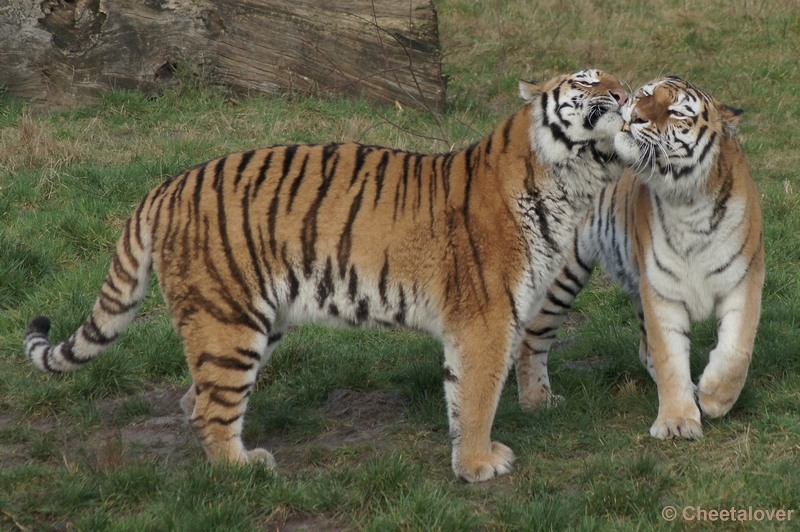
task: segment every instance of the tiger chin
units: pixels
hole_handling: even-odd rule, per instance
[[[575,298],[588,281],[595,264],[599,262],[632,298],[641,325],[640,358],[658,386],[659,411],[649,434],[659,439],[702,437],[701,412],[712,419],[726,414],[737,400],[746,379],[759,318],[764,274],[764,254],[759,196],[734,128],[742,111],[728,107],[690,83],[674,77],[654,81],[637,90],[623,107],[624,133],[614,139],[618,155],[632,166],[619,181],[600,192],[577,230],[570,258],[547,294],[542,312],[528,325],[516,369],[522,406],[535,407],[554,401],[546,369],[548,351]],[[718,318],[718,341],[696,386],[692,382],[689,363],[690,324],[713,314]]]
[[[241,438],[245,410],[259,372],[292,322],[321,322],[335,325],[409,327],[440,337],[444,347],[445,392],[452,444],[452,468],[457,476],[474,483],[511,471],[515,454],[490,436],[499,395],[524,333],[524,326],[538,311],[572,241],[574,229],[597,191],[619,178],[624,167],[613,151],[614,138],[624,126],[619,107],[628,98],[618,77],[591,69],[540,83],[520,82],[525,106],[479,142],[455,153],[428,155],[357,144],[275,146],[226,156],[181,172],[149,192],[125,225],[99,296],[89,317],[70,338],[53,347],[47,339],[51,321],[41,315],[28,325],[24,342],[27,355],[43,371],[73,371],[101,353],[133,321],[154,269],[185,351],[193,383],[182,403],[209,459],[215,461],[276,463],[267,449],[246,450]]]

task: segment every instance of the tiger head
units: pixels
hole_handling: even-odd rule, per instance
[[[574,157],[583,157],[590,152],[604,157],[614,157],[614,137],[624,126],[619,107],[629,98],[622,81],[616,76],[594,69],[588,69],[573,74],[561,76],[541,84],[532,82],[520,81],[520,95],[533,106],[533,124],[531,130],[531,146],[546,162],[557,164]]]
[[[724,137],[734,135],[736,122],[743,111],[724,105],[697,87],[677,77],[668,77],[648,83],[633,93],[621,110],[625,122],[622,133],[615,138],[615,147],[620,158],[632,165],[635,172],[652,186],[661,187],[666,191],[691,193],[704,181],[719,149],[720,140]]]

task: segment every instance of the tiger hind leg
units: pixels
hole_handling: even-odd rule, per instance
[[[553,406],[563,400],[563,396],[552,394],[547,366],[549,353],[558,333],[574,303],[577,295],[587,284],[593,271],[579,262],[575,257],[565,266],[550,288],[539,313],[525,329],[525,335],[520,347],[519,356],[516,362],[516,372],[520,404],[523,408],[530,409]]]
[[[245,411],[259,371],[279,339],[279,335],[268,336],[239,324],[224,324],[209,315],[200,314],[193,317],[191,323],[182,325],[179,332],[183,339],[193,384],[181,400],[181,406],[189,416],[189,420],[209,459],[215,462],[243,463],[252,460],[264,461],[269,467],[275,467],[274,457],[265,449],[246,450],[241,438]]]

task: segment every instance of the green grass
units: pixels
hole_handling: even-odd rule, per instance
[[[800,179],[800,7],[793,1],[716,0],[711,2],[607,0],[437,1],[449,103],[440,116],[444,130],[428,114],[410,109],[378,108],[359,100],[320,100],[294,96],[234,98],[190,79],[159,97],[113,91],[96,104],[70,109],[43,109],[0,96],[0,414],[0,530],[272,530],[289,528],[367,530],[730,530],[792,529],[792,523],[665,521],[660,514],[664,506],[800,510]],[[430,338],[403,331],[358,331],[303,327],[289,334],[262,373],[248,410],[245,441],[275,448],[280,475],[259,467],[210,467],[186,428],[170,424],[160,433],[178,439],[162,444],[135,439],[173,412],[189,373],[154,281],[139,318],[105,355],[75,375],[43,375],[33,369],[22,353],[20,337],[29,319],[42,311],[54,317],[53,338],[64,338],[79,325],[93,304],[122,224],[145,193],[173,172],[231,151],[284,142],[360,141],[422,151],[445,151],[477,140],[517,107],[516,80],[541,79],[591,66],[624,76],[633,88],[663,74],[684,76],[728,104],[746,109],[738,130],[760,191],[764,213],[767,268],[761,322],[748,382],[733,411],[720,420],[704,421],[705,438],[694,442],[653,440],[647,433],[657,411],[656,388],[638,361],[638,324],[626,298],[616,287],[597,281],[579,297],[575,310],[585,317],[563,336],[572,338],[551,355],[551,383],[566,400],[552,409],[529,413],[518,408],[513,374],[503,392],[493,436],[513,448],[519,458],[512,473],[480,485],[465,485],[453,479],[442,385],[442,347]],[[352,389],[364,400],[380,391],[402,399],[374,426],[331,413],[327,401],[333,390]],[[693,325],[692,372],[699,375],[715,342],[715,321]],[[152,398],[164,390],[175,396],[167,406]],[[590,369],[576,370],[575,361],[604,361]]]

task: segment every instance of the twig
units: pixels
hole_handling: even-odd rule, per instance
[[[27,532],[29,529],[25,526],[18,522],[14,515],[8,511],[6,510],[0,510],[0,514],[1,513],[11,519],[15,526],[20,530]]]

